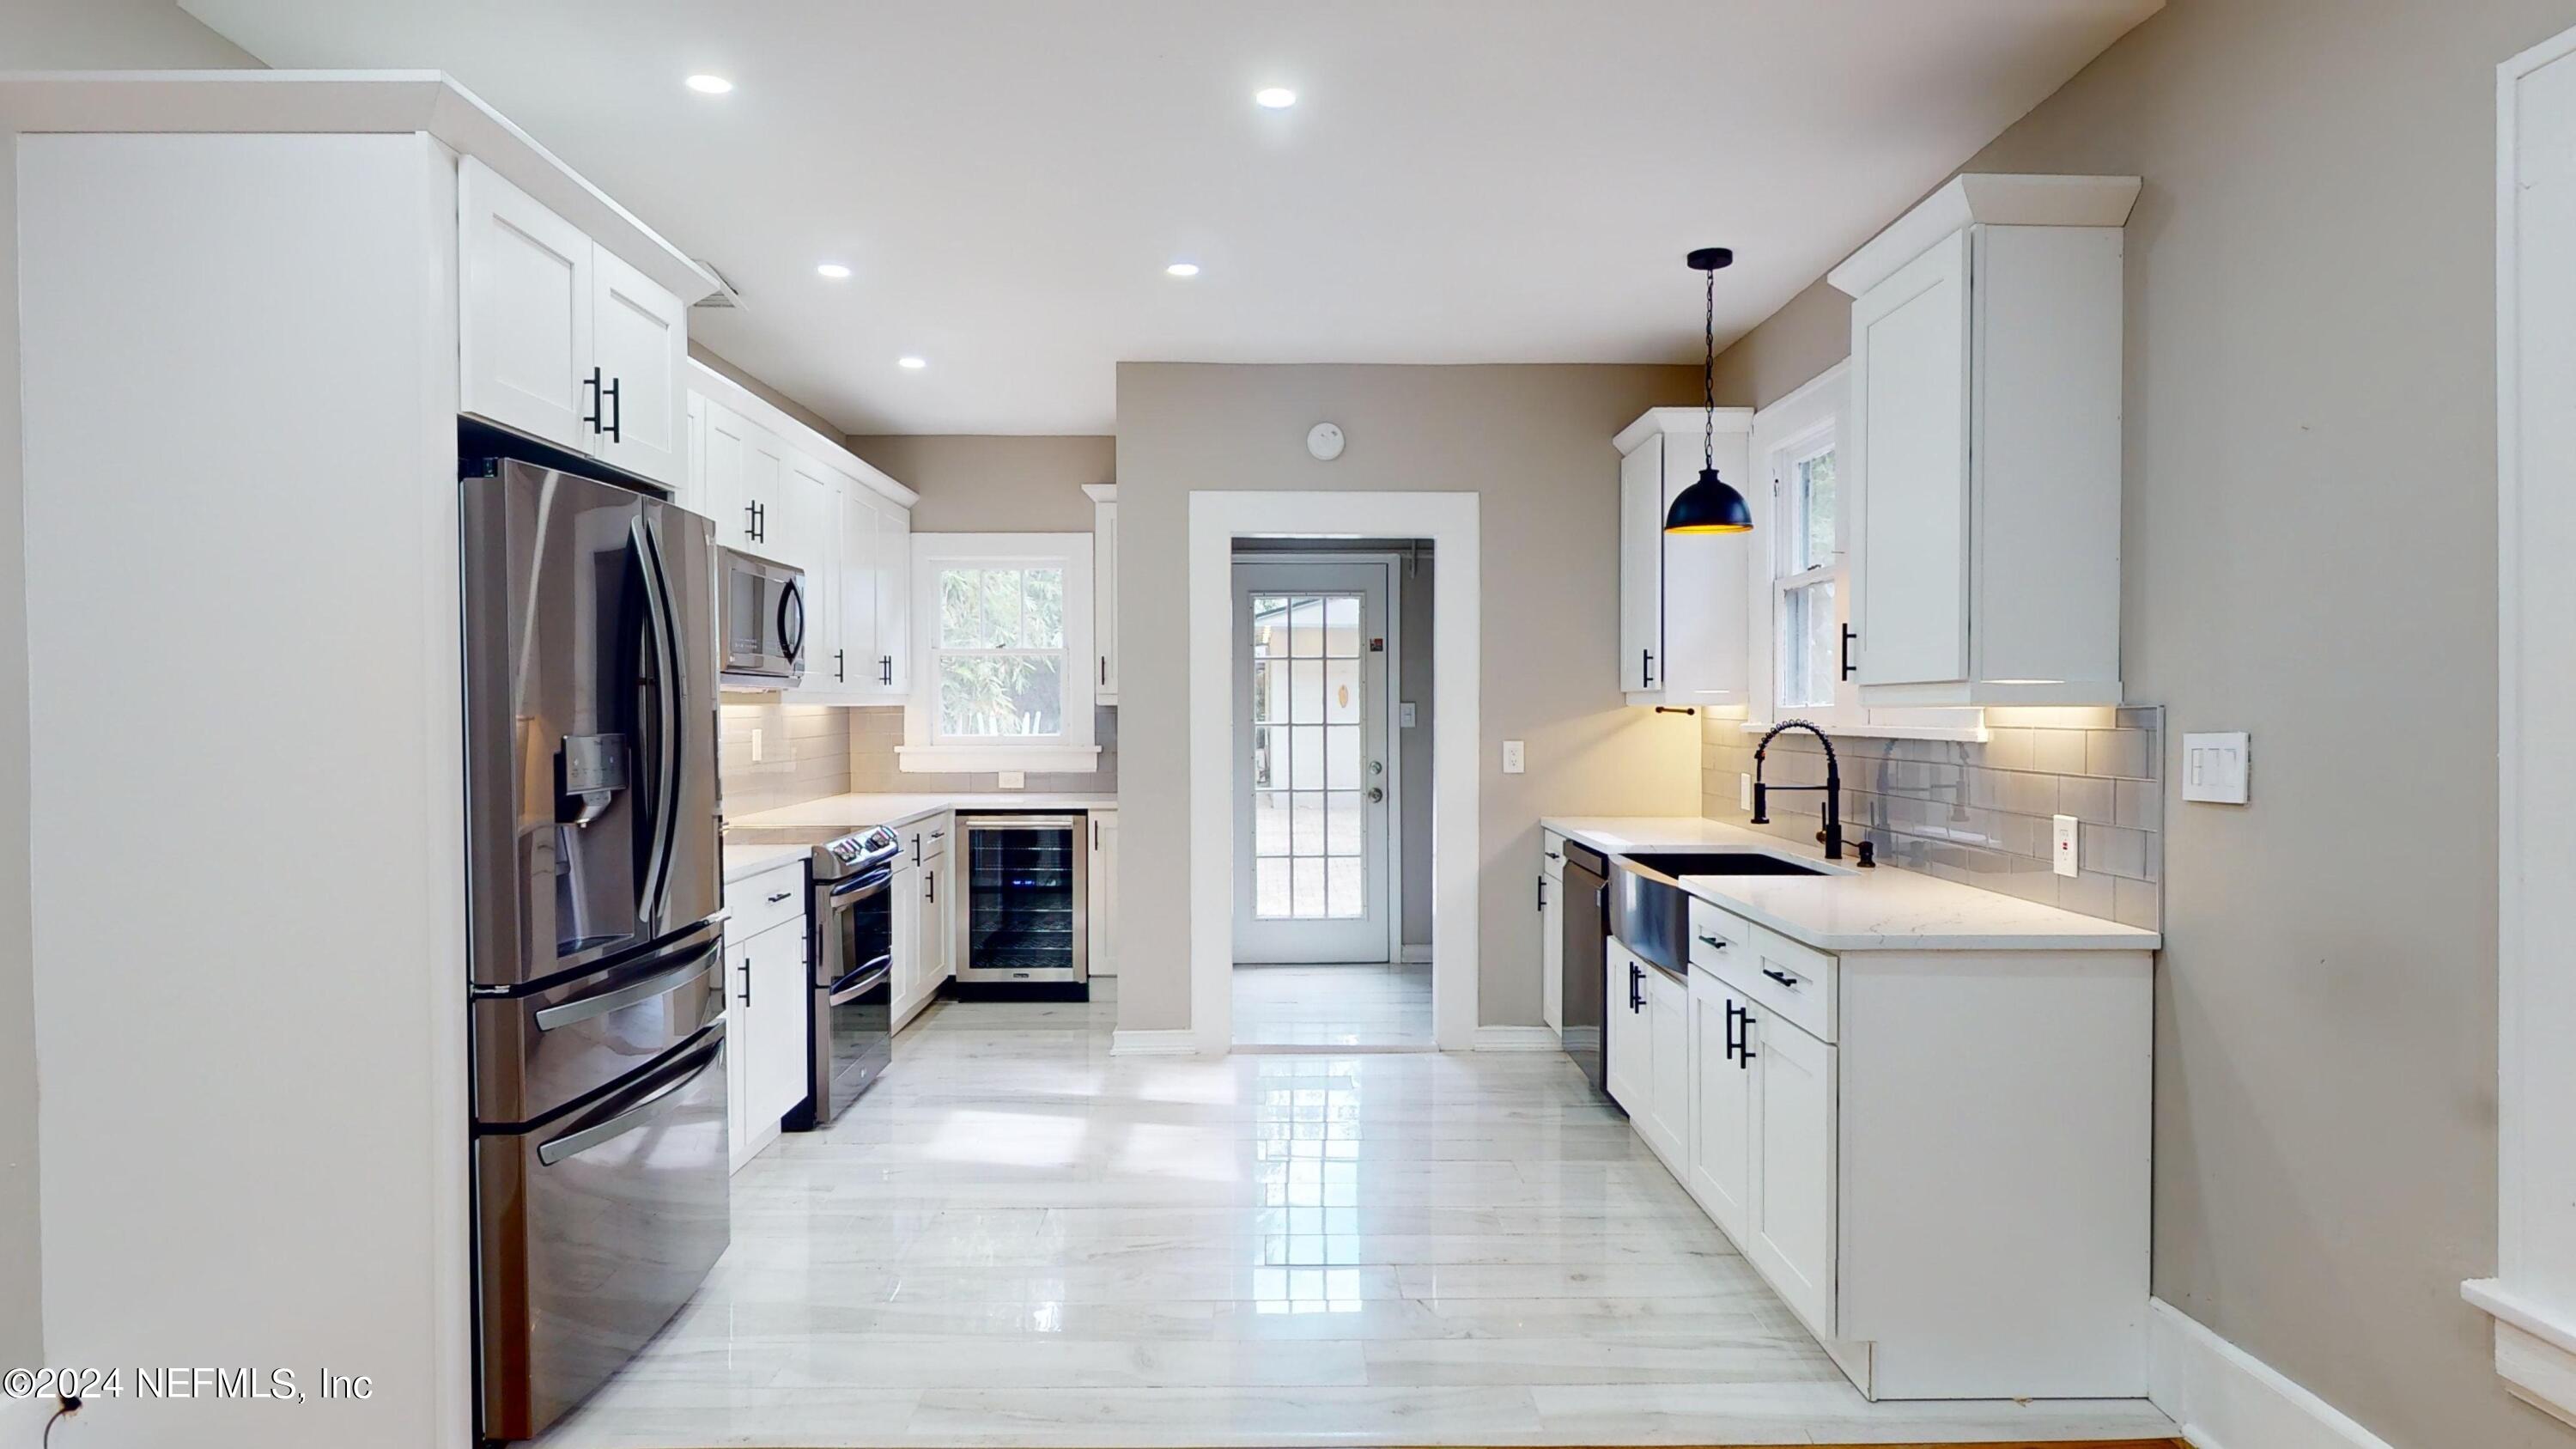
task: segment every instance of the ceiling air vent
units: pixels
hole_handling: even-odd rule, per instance
[[[719,290],[693,304],[695,308],[739,310],[744,307],[742,296],[736,287],[718,268],[703,259],[692,258],[693,262],[716,280]]]

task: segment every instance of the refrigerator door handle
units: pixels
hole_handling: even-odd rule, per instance
[[[709,1026],[710,1039],[673,1065],[688,1065],[690,1069],[668,1081],[660,1090],[611,1116],[540,1144],[535,1152],[539,1163],[551,1167],[644,1125],[696,1081],[720,1057],[724,1043],[723,1023],[719,1022]]]
[[[533,1019],[540,1032],[559,1029],[665,993],[706,971],[708,962],[720,954],[724,942],[718,940],[705,945],[677,965],[610,991],[582,997],[538,1010]]]
[[[638,911],[644,920],[659,922],[667,896],[674,827],[679,763],[683,757],[679,670],[682,656],[660,552],[646,514],[638,512],[630,527],[642,567],[643,589],[651,621],[657,666],[655,673],[660,718],[657,730],[660,758],[656,763],[656,790],[652,840],[648,848],[648,872]]]

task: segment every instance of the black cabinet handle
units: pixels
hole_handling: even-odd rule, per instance
[[[622,441],[622,379],[611,378],[607,383],[602,393],[610,417],[604,430],[611,441]]]
[[[881,685],[891,686],[892,656],[881,656]]]
[[[1697,936],[1698,940],[1716,950],[1725,950],[1729,943],[1722,939],[1709,934],[1702,933]]]
[[[768,903],[773,905],[789,899],[791,892],[780,892],[771,894],[766,898]]]
[[[1726,1018],[1725,1031],[1725,1059],[1734,1060],[1741,1049],[1742,1042],[1738,1032],[1741,1009],[1736,1002],[1730,1000],[1725,1003]]]
[[[1543,914],[1546,908],[1545,887],[1548,879],[1542,873],[1536,880],[1536,901],[1535,908]]]
[[[1099,684],[1105,688],[1107,663],[1106,655],[1099,658]]]
[[[1856,633],[1846,624],[1841,631],[1841,679],[1849,680],[1856,671],[1852,656],[1852,646],[1856,639]]]
[[[1651,649],[1641,649],[1642,688],[1651,688],[1654,683],[1652,664],[1653,654]]]
[[[845,658],[846,650],[835,650],[835,674],[836,682],[846,682]]]
[[[750,1006],[752,998],[751,989],[751,964],[748,957],[738,969],[742,972],[742,985],[738,1000],[747,1010]]]
[[[594,366],[584,383],[591,396],[590,410],[580,421],[591,426],[595,435],[602,431],[602,392],[603,376],[602,369]]]
[[[930,868],[925,871],[925,877],[927,896],[927,902],[936,904],[936,868]]]
[[[1740,1010],[1741,1036],[1737,1050],[1737,1060],[1740,1070],[1749,1070],[1750,1063],[1756,1055],[1752,1047],[1750,1029],[1755,1021],[1748,1007]]]
[[[1633,1014],[1642,1010],[1644,1002],[1641,990],[1643,968],[1633,962],[1630,967],[1630,1007]]]
[[[1763,968],[1762,975],[1792,990],[1798,989],[1802,984],[1800,978],[1792,974],[1770,968]]]

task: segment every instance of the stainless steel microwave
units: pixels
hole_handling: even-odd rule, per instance
[[[798,684],[804,671],[806,634],[806,592],[802,571],[794,566],[731,549],[720,549],[721,595],[722,683],[728,687],[744,689],[785,689]]]

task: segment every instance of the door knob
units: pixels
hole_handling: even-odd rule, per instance
[[[1369,769],[1372,776],[1383,775],[1385,767],[1383,761],[1373,760],[1369,762]]]
[[[1366,793],[1366,797],[1369,803],[1382,803],[1384,799],[1384,789],[1373,786]]]

